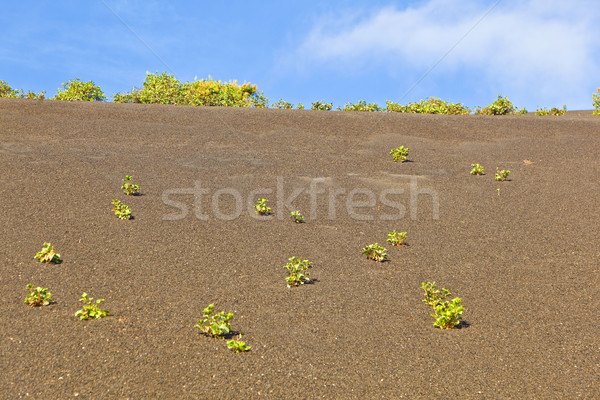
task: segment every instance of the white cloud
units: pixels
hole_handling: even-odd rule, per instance
[[[490,87],[498,86],[494,82],[504,82],[502,86],[521,91],[526,96],[552,97],[551,93],[555,93],[561,98],[586,95],[585,102],[589,102],[591,86],[596,85],[600,67],[600,57],[597,39],[600,35],[600,12],[594,1],[575,0],[568,2],[552,0],[501,1],[486,17],[481,18],[493,3],[473,0],[429,0],[414,7],[403,9],[389,7],[378,10],[365,18],[341,25],[335,20],[323,20],[314,26],[298,49],[297,58],[306,60],[311,69],[323,65],[333,69],[385,66],[389,70],[396,69],[426,72],[443,57],[443,61],[431,72],[433,77],[449,73],[460,74],[461,70],[476,71],[484,76]]]

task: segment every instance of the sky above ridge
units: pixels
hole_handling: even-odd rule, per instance
[[[16,89],[44,91],[52,97],[66,80],[78,78],[98,84],[110,100],[115,93],[142,86],[146,73],[166,72],[185,82],[210,77],[224,81],[252,82],[273,103],[280,99],[308,106],[317,99],[334,103],[334,107],[361,100],[382,105],[388,100],[404,104],[431,97],[462,103],[470,107],[489,105],[500,94],[507,97],[517,106],[533,111],[538,107],[567,106],[568,110],[592,109],[592,95],[600,85],[600,8],[595,0],[453,0],[393,1],[365,0],[265,2],[231,1],[226,2],[129,0],[67,0],[55,2],[35,0],[24,2],[4,2],[0,16],[0,79]]]

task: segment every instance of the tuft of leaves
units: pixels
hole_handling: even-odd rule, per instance
[[[123,184],[121,188],[122,189],[123,189],[125,194],[130,195],[135,195],[139,193],[141,186],[140,184],[132,184],[131,182],[132,176],[126,175],[124,179],[123,180]]]
[[[93,298],[89,297],[89,295],[84,292],[80,300],[83,304],[83,308],[74,314],[81,319],[79,320],[95,319],[99,319],[109,315],[109,310],[103,310],[99,307],[104,301],[104,299],[97,299],[95,303],[93,302]]]
[[[273,108],[282,109],[293,109],[294,107],[294,105],[292,103],[279,99],[280,100],[273,104],[272,105]]]
[[[211,304],[203,310],[203,318],[194,326],[208,335],[218,338],[222,338],[230,333],[231,329],[229,321],[231,321],[234,317],[234,313],[226,313],[222,311],[213,315],[214,304]]]
[[[289,276],[285,278],[287,282],[287,287],[302,285],[306,283],[310,282],[309,274],[308,269],[312,268],[312,263],[308,260],[301,260],[295,257],[291,257],[288,264],[283,267],[288,270]]]
[[[397,246],[405,246],[405,243],[407,232],[396,232],[395,230],[392,232],[388,233],[388,237],[387,242],[390,242],[392,245]]]
[[[78,78],[77,79],[66,82],[62,84],[63,88],[58,90],[57,93],[53,99],[56,100],[79,101],[104,101],[106,98],[100,87],[95,85],[93,81],[85,82]]]
[[[304,222],[304,218],[300,211],[292,211],[290,214],[290,216],[295,223],[302,223]]]
[[[132,218],[132,212],[130,208],[129,207],[118,200],[113,198],[112,202],[113,208],[112,210],[119,219],[128,220]]]
[[[343,108],[342,111],[349,111],[372,112],[380,112],[385,110],[376,104],[375,103],[371,103],[367,104],[365,100],[360,100],[358,104],[354,104],[350,102],[346,103]]]
[[[271,208],[269,208],[266,204],[268,200],[267,200],[263,198],[259,198],[256,205],[254,206],[256,214],[263,215],[269,215],[271,212]]]
[[[387,112],[414,113],[436,114],[457,115],[471,114],[469,108],[460,103],[452,103],[433,97],[428,98],[419,102],[410,103],[403,105],[390,101],[386,101],[387,108]]]
[[[394,163],[399,161],[403,162],[406,160],[409,153],[409,149],[402,145],[402,146],[399,147],[390,151],[391,156],[392,155]]]
[[[241,333],[238,336],[238,340],[232,339],[228,341],[227,340],[227,344],[228,348],[238,353],[249,351],[251,348],[251,346],[247,346],[245,342],[241,341],[242,337]]]
[[[381,262],[387,258],[387,249],[381,246],[377,243],[371,244],[364,247],[362,254],[367,256],[367,258],[371,259],[377,262]]]
[[[452,329],[459,324],[465,308],[461,305],[462,300],[457,297],[449,301],[442,301],[451,294],[447,289],[442,288],[441,293],[437,288],[435,283],[428,282],[426,283],[422,283],[422,288],[425,292],[425,299],[422,301],[431,306],[434,312],[431,316],[437,319],[433,324],[441,329]]]
[[[509,170],[500,170],[498,166],[496,169],[495,178],[496,181],[504,181],[507,179],[510,172]]]
[[[26,286],[26,290],[31,291],[26,296],[24,302],[32,307],[39,306],[45,306],[51,304],[51,293],[49,293],[47,288],[35,287],[35,289],[31,283]]]
[[[471,175],[483,175],[485,174],[484,169],[484,167],[479,164],[471,164],[472,169],[470,172]]]
[[[523,114],[527,113],[526,108],[519,109],[513,105],[513,103],[505,97],[498,95],[498,98],[491,104],[483,108],[479,107],[475,109],[475,114],[484,115],[502,115],[519,114]]]
[[[323,101],[316,101],[312,103],[311,108],[312,110],[316,110],[329,111],[333,108],[333,103],[327,103]]]
[[[61,262],[60,254],[56,253],[53,246],[49,243],[44,242],[42,250],[41,250],[35,254],[34,259],[38,259],[42,263],[54,263],[56,264]]]
[[[594,115],[600,115],[600,88],[597,89],[598,94],[594,93],[592,94],[593,100],[594,111],[593,112]]]

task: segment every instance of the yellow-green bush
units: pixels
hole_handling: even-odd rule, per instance
[[[593,98],[593,105],[595,109],[593,112],[594,115],[600,115],[600,88],[597,89],[598,93],[599,94],[592,94]]]
[[[22,89],[18,90],[14,89],[4,81],[0,80],[0,98],[17,98],[34,99],[43,100],[45,97],[45,90],[37,94],[32,91],[28,91],[26,94]]]
[[[523,114],[527,113],[526,108],[519,109],[512,104],[512,102],[505,97],[498,95],[498,99],[490,105],[483,108],[479,107],[475,110],[475,114],[486,115],[500,115],[519,114]]]
[[[173,76],[164,72],[160,74],[148,74],[141,89],[134,88],[130,93],[118,93],[114,95],[113,102],[118,103],[169,104],[201,106],[221,106],[266,108],[268,101],[262,93],[257,91],[257,86],[246,83],[240,86],[234,81],[226,83],[212,80],[212,78],[182,83]]]
[[[469,108],[459,103],[450,103],[435,97],[430,97],[425,100],[421,100],[420,102],[410,103],[403,105],[390,101],[386,101],[387,108],[387,112],[415,113],[436,114],[458,115],[471,114]]]
[[[344,111],[356,111],[371,112],[375,112],[384,111],[384,109],[380,108],[377,104],[373,103],[371,103],[367,104],[366,101],[362,100],[357,104],[354,104],[350,102],[345,104],[343,109],[341,110]]]
[[[56,100],[79,101],[104,101],[106,98],[100,87],[95,85],[93,81],[84,82],[79,78],[66,82],[62,84],[63,88],[58,90],[57,93],[53,99]]]

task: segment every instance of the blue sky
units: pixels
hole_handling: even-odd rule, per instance
[[[473,106],[490,104],[500,94],[508,97],[517,106],[533,110],[537,107],[567,106],[569,110],[592,109],[592,95],[600,85],[600,8],[595,0],[514,0],[334,1],[239,1],[67,0],[55,2],[34,0],[4,2],[0,16],[0,78],[14,88],[46,92],[49,97],[68,79],[93,80],[109,96],[141,86],[147,72],[167,71],[182,81],[212,77],[224,81],[252,82],[273,102],[282,99],[307,106],[315,100],[333,102],[335,107],[362,100],[383,105],[387,99],[405,104],[432,96]]]

